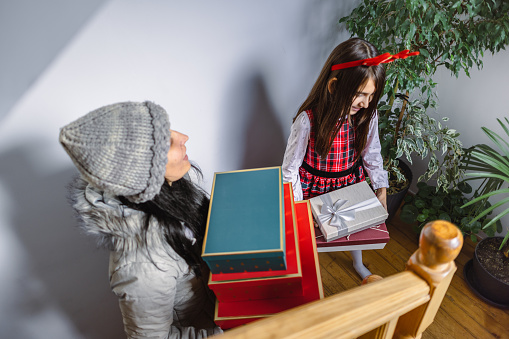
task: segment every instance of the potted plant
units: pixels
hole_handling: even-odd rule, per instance
[[[379,48],[381,53],[388,52],[393,54],[406,49],[420,52],[419,56],[406,59],[404,62],[395,61],[387,66],[386,99],[380,101],[378,108],[379,116],[379,132],[384,160],[384,166],[389,172],[390,176],[401,182],[405,178],[398,165],[403,154],[411,165],[413,155],[428,159],[428,168],[418,181],[427,181],[432,178],[436,179],[437,188],[445,190],[451,187],[455,187],[462,176],[463,169],[459,166],[463,150],[456,131],[442,124],[449,119],[434,117],[428,112],[437,108],[437,103],[435,89],[437,84],[433,79],[433,75],[442,66],[448,69],[457,77],[462,70],[468,75],[472,66],[482,67],[482,58],[484,51],[497,52],[509,43],[509,2],[500,0],[488,1],[459,0],[455,1],[425,0],[363,0],[349,15],[340,19],[352,35],[366,39]]]
[[[479,144],[467,151],[463,166],[471,180],[483,179],[477,191],[477,197],[462,206],[464,208],[469,208],[474,204],[485,202],[489,199],[497,199],[498,201],[476,215],[472,221],[477,221],[499,208],[501,209],[492,220],[484,225],[483,229],[495,227],[498,223],[498,232],[503,231],[499,220],[504,216],[509,214],[509,197],[507,197],[509,180],[509,121],[506,117],[504,122],[497,119],[505,133],[504,138],[487,128],[482,126],[483,131],[496,146],[498,151],[485,144]],[[470,276],[466,274],[466,279],[474,290],[489,301],[498,305],[509,307],[509,246],[508,242],[509,232],[506,227],[504,236],[489,236],[481,240],[476,246],[473,260],[464,271],[471,271]]]
[[[467,209],[461,207],[471,200],[466,195],[472,192],[472,187],[465,181],[461,181],[456,188],[450,188],[446,190],[436,188],[436,186],[430,185],[425,182],[420,182],[417,184],[418,192],[414,195],[408,195],[404,198],[405,203],[401,209],[400,219],[404,222],[415,226],[416,235],[418,235],[423,226],[428,222],[439,219],[451,222],[458,226],[464,235],[473,237],[490,221],[487,214],[475,220],[474,219],[479,213],[489,207],[489,202],[485,201],[478,201]],[[492,227],[486,230],[491,235],[495,235],[495,229]]]

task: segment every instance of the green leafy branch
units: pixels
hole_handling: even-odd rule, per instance
[[[494,54],[509,44],[509,2],[502,0],[460,0],[456,1],[422,0],[363,0],[350,15],[339,19],[353,35],[366,39],[379,48],[380,52],[396,53],[404,49],[421,52],[419,56],[392,63],[387,66],[387,79],[384,91],[387,99],[379,104],[380,120],[379,126],[385,166],[389,171],[395,171],[398,177],[403,176],[394,169],[397,158],[404,154],[410,162],[410,155],[414,153],[429,160],[428,168],[422,180],[437,179],[439,188],[455,187],[463,171],[457,166],[463,153],[462,145],[457,138],[459,134],[455,131],[446,127],[437,119],[432,119],[427,110],[437,108],[436,84],[432,78],[439,67],[444,67],[457,77],[462,70],[469,77],[469,71],[474,65],[481,70],[483,64],[482,59],[486,50]],[[444,159],[438,164],[439,153]],[[421,131],[421,135],[414,136],[415,131]]]

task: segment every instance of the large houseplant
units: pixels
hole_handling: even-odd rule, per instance
[[[480,219],[500,208],[495,217],[482,228],[494,228],[498,222],[498,230],[501,231],[500,219],[504,216],[509,215],[509,190],[507,186],[509,182],[509,121],[506,117],[504,122],[497,119],[505,133],[504,138],[486,127],[482,127],[483,131],[496,146],[497,150],[485,144],[479,144],[468,150],[464,161],[466,173],[472,180],[481,179],[482,181],[477,191],[477,197],[461,207],[469,208],[474,204],[485,202],[489,199],[496,199],[494,204],[476,214],[473,222]],[[480,241],[476,246],[472,263],[471,284],[481,295],[494,302],[509,307],[509,231],[506,227],[504,236],[495,237],[489,236]]]
[[[431,178],[436,179],[438,189],[446,190],[451,187],[455,187],[463,172],[459,165],[463,150],[456,131],[445,126],[440,120],[447,121],[447,118],[436,119],[428,112],[437,107],[435,88],[437,84],[432,77],[440,67],[446,67],[457,77],[462,70],[468,75],[472,66],[482,67],[482,58],[484,51],[497,52],[509,43],[509,2],[501,0],[460,0],[456,1],[434,0],[363,0],[349,15],[340,19],[339,23],[344,23],[351,34],[366,39],[379,48],[380,52],[390,52],[394,54],[405,49],[421,52],[419,56],[393,62],[387,66],[386,99],[379,103],[379,127],[385,168],[400,181],[404,178],[398,167],[398,159],[404,155],[411,164],[413,155],[428,159],[428,168],[418,181],[427,181]]]

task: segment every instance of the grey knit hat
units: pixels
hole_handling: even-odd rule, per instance
[[[166,111],[159,105],[147,101],[142,103],[126,102],[109,105],[95,110],[61,128],[59,140],[84,178],[93,186],[110,194],[124,196],[132,202],[139,203],[150,200],[159,193],[165,178],[167,155],[170,145],[170,123]]]

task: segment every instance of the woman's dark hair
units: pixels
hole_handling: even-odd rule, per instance
[[[200,261],[201,263],[200,251],[204,236],[209,204],[209,199],[202,189],[185,177],[183,177],[170,185],[165,181],[159,194],[155,196],[152,200],[138,204],[131,202],[124,197],[119,197],[122,203],[129,207],[146,213],[145,226],[143,229],[143,235],[145,240],[149,225],[149,221],[151,217],[155,218],[162,229],[165,239],[180,257],[181,256],[197,275],[200,275]],[[189,229],[196,240],[195,244],[185,235],[185,226]],[[202,176],[201,171],[193,164],[193,168],[200,177]]]
[[[312,129],[315,135],[315,147],[318,154],[323,158],[329,153],[333,141],[342,125],[348,117],[351,106],[359,88],[365,85],[370,78],[374,81],[376,90],[368,107],[361,109],[354,117],[355,139],[355,148],[358,158],[366,144],[370,121],[374,116],[377,104],[383,91],[385,82],[385,69],[383,65],[373,66],[361,66],[331,71],[332,65],[375,57],[379,54],[378,50],[370,43],[359,38],[352,38],[340,44],[332,51],[324,65],[319,76],[307,98],[301,106],[293,120],[294,121],[301,112],[312,109],[313,117]],[[328,81],[334,78],[338,79],[333,83],[332,94],[328,89]]]

